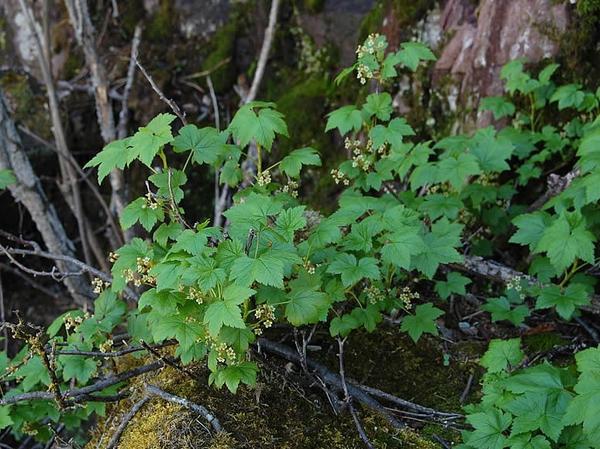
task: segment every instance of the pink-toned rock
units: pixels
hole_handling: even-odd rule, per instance
[[[556,55],[559,49],[559,45],[543,32],[543,27],[547,26],[560,32],[565,30],[570,20],[566,4],[555,4],[550,0],[482,0],[476,9],[469,0],[447,0],[441,16],[441,26],[446,33],[452,36],[442,50],[441,55],[435,66],[434,81],[440,79],[449,74],[459,83],[459,102],[476,101],[483,96],[496,95],[502,92],[502,83],[498,75],[502,66],[513,59],[522,58],[529,62],[537,62]],[[488,117],[483,116],[478,119],[478,125],[484,126],[489,122]]]

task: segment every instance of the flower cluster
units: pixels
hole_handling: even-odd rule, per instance
[[[104,281],[98,278],[94,278],[92,281],[93,291],[93,293],[98,294],[100,294],[104,289],[109,287],[110,286],[110,282]]]
[[[156,278],[148,274],[153,265],[151,260],[147,257],[142,258],[138,257],[136,261],[137,268],[135,272],[129,268],[124,271],[124,276],[127,282],[133,282],[135,286],[140,286],[144,284],[154,285],[156,282]]]
[[[286,193],[293,197],[293,198],[297,198],[298,196],[298,190],[297,190],[299,186],[298,182],[297,182],[293,180],[289,180],[287,184],[283,186],[282,185],[281,191],[282,193]]]
[[[360,169],[366,172],[372,167],[373,161],[369,154],[373,152],[373,145],[371,139],[368,140],[364,149],[360,140],[354,140],[347,138],[345,140],[345,148],[351,151],[353,156],[352,159],[352,166]]]
[[[74,329],[74,330],[82,323],[84,319],[88,319],[91,315],[87,312],[82,316],[73,316],[69,315],[64,317],[63,320],[65,327],[67,331]]]
[[[522,276],[514,276],[507,281],[506,286],[507,289],[513,289],[519,293],[522,289],[521,281],[523,280]]]
[[[418,299],[420,298],[420,294],[417,292],[413,292],[408,286],[404,286],[406,287],[403,287],[400,293],[399,298],[403,303],[405,309],[408,309],[412,308],[412,304],[413,300]]]
[[[265,329],[271,327],[275,319],[275,307],[267,304],[258,305],[254,313],[255,318],[260,322]],[[258,327],[254,329],[255,334],[260,335],[262,334],[262,328]]]
[[[361,84],[366,84],[367,79],[371,79],[375,77],[375,74],[371,68],[360,60],[368,56],[382,54],[387,45],[384,38],[378,34],[370,34],[363,45],[359,45],[356,51],[358,57],[357,72],[357,77]]]
[[[265,186],[271,183],[271,175],[269,171],[268,170],[262,172],[257,175],[257,182],[260,187]]]
[[[371,285],[365,290],[367,297],[367,298],[370,304],[375,304],[379,302],[384,300],[386,296],[384,291],[373,285]]]
[[[204,293],[199,289],[192,286],[193,287],[189,287],[188,292],[188,297],[193,300],[197,302],[199,304],[203,304],[205,297]]]
[[[310,274],[315,274],[316,270],[316,266],[309,261],[311,260],[306,260],[303,265],[306,271]]]
[[[161,203],[155,197],[152,193],[149,192],[145,194],[146,204],[141,206],[143,207],[142,208],[148,207],[153,210],[154,210],[158,209],[161,205]]]
[[[335,184],[339,184],[341,183],[347,187],[350,183],[349,179],[348,179],[342,171],[338,169],[332,169],[330,172],[334,180]]]
[[[236,354],[234,349],[225,343],[218,343],[214,348],[217,353],[217,362],[222,363],[230,362],[236,360]]]
[[[99,348],[100,352],[105,353],[109,352],[112,350],[114,343],[112,339],[107,339],[104,343],[100,344]]]

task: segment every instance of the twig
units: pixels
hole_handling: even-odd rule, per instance
[[[45,271],[40,271],[32,269],[24,265],[19,262],[11,255],[11,251],[4,247],[5,246],[0,245],[0,251],[2,252],[9,258],[10,262],[17,266],[21,270],[25,272],[34,276],[39,276],[50,277],[55,280],[60,282],[61,281],[68,277],[74,276],[78,276],[82,275],[86,271],[82,270],[76,272],[62,272],[57,269],[57,267],[53,267],[52,271],[49,272]]]
[[[98,201],[107,216],[107,219],[119,246],[124,243],[120,234],[120,229],[117,225],[111,212],[109,207],[106,203],[96,184],[90,180],[71,153],[62,154],[56,147],[56,146],[47,141],[20,124],[18,129],[31,138],[55,152],[59,158],[65,158],[68,163],[77,171],[81,178],[88,186]]]
[[[347,384],[348,391],[353,398],[369,408],[383,415],[394,428],[402,428],[406,425],[389,413],[381,404],[362,389],[352,384]],[[300,365],[301,361],[300,355],[284,345],[262,338],[258,339],[258,347],[266,351],[284,358]],[[339,375],[334,373],[325,366],[319,363],[307,358],[306,363],[309,368],[320,376],[324,382],[338,389],[342,389],[342,383]]]
[[[177,364],[175,361],[164,356],[155,350],[159,348],[154,348],[150,346],[145,342],[141,342],[142,347],[152,354],[155,357],[159,360],[163,361],[167,365],[181,372],[189,377],[193,380],[198,380],[197,376],[196,376],[188,370]]]
[[[199,414],[205,418],[211,425],[216,432],[221,432],[223,429],[218,419],[203,406],[192,402],[184,398],[168,393],[154,385],[147,385],[145,390],[149,393],[157,396],[167,401],[178,404]]]
[[[147,345],[141,346],[134,346],[117,351],[106,352],[94,351],[65,350],[58,350],[54,352],[58,355],[63,355],[67,356],[71,355],[76,356],[84,356],[93,357],[110,358],[121,357],[125,355],[146,350],[146,351],[150,351],[162,348],[176,344],[176,341],[168,341],[151,347]],[[161,359],[167,363],[167,360]]]
[[[125,430],[128,424],[131,420],[150,398],[146,394],[144,397],[135,403],[133,405],[126,415],[123,416],[122,420],[109,441],[105,449],[114,449],[117,445],[119,441],[121,436]]]
[[[109,275],[73,257],[62,255],[49,253],[40,249],[30,250],[6,247],[0,245],[0,250],[4,251],[7,256],[10,254],[27,255],[31,255],[53,260],[59,260],[68,262],[73,265],[79,267],[82,271],[87,272],[100,279],[106,282],[112,283],[112,277]],[[129,288],[125,288],[124,292],[127,297],[132,300],[136,301],[140,298],[134,291]],[[40,273],[31,273],[35,275]]]
[[[188,80],[206,77],[207,76],[214,72],[222,66],[225,65],[231,61],[231,57],[227,57],[219,62],[209,69],[203,71],[197,72],[181,77],[180,80]]]
[[[374,448],[367,435],[358,417],[357,413],[352,404],[352,397],[349,393],[345,377],[343,354],[345,340],[339,337],[337,338],[338,346],[338,351],[339,369],[340,377],[345,397],[345,401],[352,416],[356,428],[361,439],[369,449],[374,449]]]
[[[135,62],[138,67],[155,92],[156,92],[161,100],[168,105],[175,114],[181,121],[185,125],[187,125],[187,121],[185,117],[185,114],[174,101],[166,97],[162,90],[158,86],[154,80],[142,65],[136,57]]]
[[[371,395],[388,401],[406,409],[414,411],[432,418],[440,418],[444,420],[458,419],[463,417],[458,413],[453,413],[441,412],[434,409],[417,404],[398,397],[375,388],[356,383],[350,382],[350,383],[355,385]]]
[[[451,449],[451,447],[449,443],[436,434],[434,434],[433,433],[432,438],[440,444],[441,444],[444,449]]]
[[[590,325],[582,318],[580,317],[574,317],[575,321],[584,328],[587,333],[591,336],[595,343],[600,343],[600,334]]]
[[[264,37],[259,57],[255,74],[250,88],[248,94],[244,100],[244,104],[255,100],[265,71],[267,61],[272,44],[276,26],[280,0],[272,0],[270,9],[268,26],[265,30]]]
[[[468,378],[467,383],[460,397],[460,403],[463,404],[466,400],[468,396],[471,389],[474,377],[475,376],[471,373]]]
[[[85,387],[71,389],[63,393],[62,397],[66,400],[74,402],[80,402],[85,399],[90,395],[101,391],[113,385],[120,383],[149,372],[154,371],[164,366],[163,361],[155,361],[155,362],[145,365],[136,368],[116,375],[109,376]],[[38,400],[52,400],[54,396],[53,393],[46,391],[34,391],[20,394],[5,398],[0,399],[0,405],[7,405],[14,404],[25,401]],[[102,396],[93,396],[98,401],[102,400]]]
[[[121,105],[121,109],[119,115],[119,120],[117,128],[117,139],[124,139],[127,135],[127,127],[129,116],[128,100],[135,77],[135,69],[139,46],[141,41],[142,29],[141,25],[139,23],[135,29],[131,47],[130,59],[127,74],[126,82],[123,91]]]

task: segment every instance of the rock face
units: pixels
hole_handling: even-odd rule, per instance
[[[302,14],[300,20],[303,28],[314,40],[318,47],[330,42],[340,50],[340,66],[350,65],[354,62],[359,28],[362,20],[375,4],[374,0],[325,0],[321,11],[317,14]]]
[[[529,62],[537,62],[554,56],[558,53],[559,45],[551,39],[545,29],[560,33],[566,30],[570,20],[566,3],[557,4],[551,0],[482,0],[476,8],[471,0],[449,0],[445,3],[440,20],[441,27],[446,34],[452,36],[440,51],[441,55],[435,66],[434,81],[442,79],[446,75],[450,75],[456,81],[459,101],[465,103],[483,96],[496,95],[502,92],[502,84],[498,74],[502,66],[513,59],[522,58]],[[478,125],[486,125],[489,121],[489,117],[483,115],[477,118]]]
[[[201,9],[196,0],[175,0],[174,4],[174,8],[177,12],[179,17],[178,24],[179,30],[183,36],[187,38],[198,37],[206,38],[215,32],[218,28],[224,24],[228,16],[230,5],[230,0],[203,0]]]

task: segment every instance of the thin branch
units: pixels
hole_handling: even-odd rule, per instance
[[[223,429],[218,419],[207,409],[201,405],[197,404],[186,399],[166,392],[154,385],[147,385],[145,390],[149,393],[157,396],[167,401],[178,404],[197,413],[206,419],[216,432],[221,432]]]
[[[356,400],[367,407],[383,415],[394,428],[404,428],[405,424],[389,413],[381,404],[362,389],[349,383],[347,386],[349,394]],[[258,348],[279,356],[283,358],[299,365],[301,364],[301,356],[286,346],[263,338],[258,339]],[[319,363],[307,358],[306,363],[309,368],[320,376],[325,383],[341,390],[343,386],[339,375],[334,373],[325,366]]]
[[[137,352],[143,351],[154,350],[177,344],[175,341],[168,341],[161,344],[150,346],[146,345],[140,346],[133,346],[117,351],[104,352],[98,351],[61,350],[54,351],[58,355],[66,355],[95,357],[108,358],[114,358]],[[167,363],[169,362],[164,359],[160,359]]]
[[[493,260],[488,260],[478,256],[473,256],[465,255],[463,264],[452,264],[452,266],[460,270],[466,271],[473,274],[504,283],[518,276],[532,284],[542,285],[538,279]],[[579,307],[585,311],[596,314],[600,314],[600,295],[591,295],[591,304]]]
[[[70,152],[65,154],[61,153],[53,144],[47,141],[23,126],[19,125],[18,129],[31,138],[55,152],[59,158],[64,158],[77,171],[81,178],[88,186],[98,201],[104,211],[110,226],[119,246],[120,246],[124,243],[120,233],[120,229],[117,225],[108,205],[106,203],[96,184],[90,180],[88,175],[83,170],[77,161]]]
[[[178,105],[171,99],[167,98],[160,88],[158,86],[154,80],[146,70],[141,64],[136,57],[135,62],[136,64],[146,79],[162,101],[167,104],[184,125],[187,125],[187,121],[185,117],[185,113],[181,111]]]
[[[127,74],[126,82],[123,91],[121,105],[121,109],[119,115],[119,120],[117,128],[117,136],[119,140],[127,137],[127,126],[129,118],[129,113],[128,102],[135,75],[135,70],[139,46],[141,41],[142,27],[139,23],[135,29],[131,47],[130,59]]]
[[[159,369],[165,365],[162,361],[155,361],[155,362],[145,365],[136,368],[116,375],[109,376],[85,387],[72,389],[65,392],[61,395],[64,399],[74,402],[80,402],[86,399],[90,395],[101,391],[113,385],[126,381],[130,379]],[[14,404],[25,401],[40,400],[52,400],[54,397],[53,393],[46,391],[33,391],[19,394],[6,398],[0,399],[0,405],[7,405]],[[95,400],[102,400],[102,396],[94,396]]]
[[[272,44],[276,26],[280,0],[272,0],[269,16],[269,22],[264,34],[264,37],[259,57],[255,74],[250,88],[248,94],[244,100],[244,104],[255,100],[261,82],[265,71],[267,61]]]
[[[108,274],[93,267],[75,258],[68,256],[57,254],[53,254],[42,250],[38,248],[31,250],[7,247],[0,245],[0,249],[8,256],[9,254],[26,255],[36,256],[48,259],[64,261],[80,268],[82,272],[86,272],[106,282],[112,283],[112,277]],[[140,298],[134,291],[127,287],[124,290],[125,295],[130,299],[136,301]],[[18,263],[11,257],[11,261]],[[35,275],[40,273],[31,273]],[[48,275],[52,275],[51,271]],[[58,271],[53,273],[58,274]]]
[[[109,441],[105,449],[114,449],[118,445],[120,438],[125,430],[128,424],[142,407],[149,401],[149,396],[145,395],[144,397],[135,403],[133,405],[126,415],[123,416],[122,420]]]
[[[338,351],[339,369],[340,377],[345,397],[345,401],[352,416],[355,426],[361,439],[369,449],[374,449],[374,448],[368,437],[352,403],[352,397],[349,393],[348,386],[346,382],[344,366],[344,346],[345,340],[339,337],[337,338],[338,344]]]

